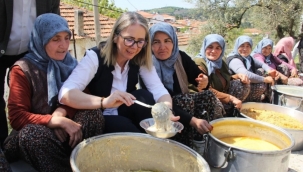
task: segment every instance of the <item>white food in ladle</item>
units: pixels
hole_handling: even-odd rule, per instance
[[[167,105],[166,105],[162,102],[158,103],[156,103],[152,108],[152,115],[155,122],[155,124],[149,127],[148,130],[152,131],[165,132],[173,132],[174,130],[173,123],[170,119],[171,114],[171,110],[169,109]]]

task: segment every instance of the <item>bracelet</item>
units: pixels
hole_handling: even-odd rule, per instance
[[[101,109],[103,110],[104,109],[103,104],[104,97],[101,97]]]

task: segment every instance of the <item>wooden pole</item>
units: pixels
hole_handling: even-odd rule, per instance
[[[95,32],[95,37],[96,45],[98,45],[101,40],[100,29],[99,13],[98,4],[98,0],[93,0],[93,6],[94,4],[93,10],[94,14],[94,18],[95,28],[94,26]]]

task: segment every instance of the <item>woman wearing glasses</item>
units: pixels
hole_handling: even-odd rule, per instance
[[[96,47],[86,51],[86,54],[78,65],[73,71],[62,87],[59,94],[59,99],[61,103],[78,109],[96,109],[101,108],[105,119],[105,133],[116,132],[145,132],[139,125],[140,121],[147,118],[151,118],[151,109],[132,103],[135,99],[152,105],[156,102],[164,102],[170,108],[172,108],[172,103],[170,95],[161,82],[152,63],[150,38],[148,32],[148,24],[145,18],[139,14],[134,12],[128,12],[121,15],[115,24],[106,44],[102,50],[102,52]],[[136,86],[138,82],[139,76],[146,86],[147,90],[140,89],[138,90]]]

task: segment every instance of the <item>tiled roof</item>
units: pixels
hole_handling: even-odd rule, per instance
[[[167,14],[161,14],[164,18],[165,19],[175,19],[175,17],[173,16],[171,16]]]
[[[74,23],[75,19],[74,12],[75,10],[79,10],[83,11],[84,33],[85,35],[83,36],[75,35],[75,39],[81,39],[87,37],[95,38],[94,19],[93,12],[85,9],[80,8],[62,3],[60,5],[60,15],[65,18],[68,22],[68,23],[70,30],[74,29]],[[115,22],[115,19],[110,18],[106,16],[104,16],[100,14],[99,21],[100,21],[101,35],[102,38],[107,38],[109,35]]]
[[[207,23],[206,21],[204,22],[203,22],[196,20],[191,19],[189,20],[176,20],[176,23],[183,25],[185,25],[187,26],[189,23],[191,27],[198,27],[203,25]]]
[[[142,11],[135,11],[140,14],[144,17],[148,19],[150,19],[155,15],[153,14]]]
[[[168,23],[177,28],[184,28],[189,27],[187,28],[191,28],[193,27],[189,26],[183,24],[173,23]]]
[[[91,38],[95,38],[94,19],[93,12],[85,9],[67,4],[61,3],[60,6],[60,12],[61,16],[65,18],[68,22],[68,23],[70,30],[74,29],[75,21],[74,11],[77,10],[81,10],[83,13],[84,30],[84,34],[85,35],[81,36],[75,34],[75,39]],[[99,19],[101,27],[101,36],[102,38],[106,38],[109,36],[114,24],[116,20],[117,19],[110,18],[106,16],[100,15]],[[186,45],[188,44],[189,34],[187,33],[177,33],[179,45]],[[150,17],[150,18],[155,14],[151,14],[143,11],[136,11],[142,15],[146,18]],[[186,27],[186,25],[179,23],[169,23],[173,26],[177,28],[182,28]]]

